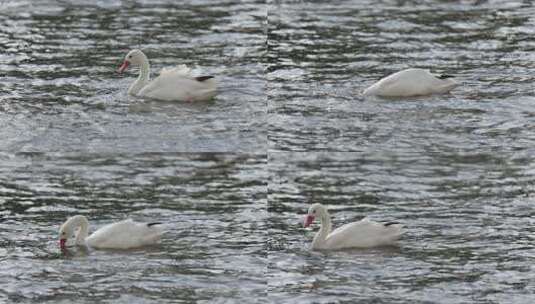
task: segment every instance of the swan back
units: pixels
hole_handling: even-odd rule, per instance
[[[190,68],[183,64],[182,64],[175,67],[167,68],[162,68],[159,75],[162,77],[184,77],[188,78],[193,79],[192,71],[191,68]]]
[[[159,76],[149,83],[140,91],[138,95],[155,99],[171,101],[175,100],[184,101],[204,101],[213,98],[216,94],[217,83],[213,78],[196,77],[190,68],[184,65],[180,65],[172,68],[166,68],[162,69]]]
[[[327,237],[323,245],[326,248],[330,249],[353,248],[365,248],[388,245],[392,245],[398,240],[402,233],[402,224],[385,224],[371,221],[365,217],[363,220],[347,224],[340,227],[331,232]]]
[[[129,219],[104,226],[89,236],[86,240],[87,244],[91,247],[99,249],[126,249],[144,246],[153,244],[159,241],[164,232],[160,225],[153,225],[145,223],[138,223]]]
[[[400,71],[386,77],[364,90],[363,95],[367,96],[374,95],[388,97],[402,97],[426,95],[437,93],[444,93],[449,91],[459,84],[452,79],[441,79],[430,73],[429,70],[413,68]]]

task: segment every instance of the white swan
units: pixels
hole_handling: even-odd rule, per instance
[[[304,226],[307,227],[314,222],[315,218],[319,218],[321,226],[319,231],[315,236],[312,243],[312,249],[328,249],[359,248],[367,248],[394,244],[402,233],[402,225],[394,222],[388,223],[380,223],[368,220],[366,217],[360,221],[347,224],[340,227],[331,232],[332,227],[330,217],[326,209],[323,205],[316,203],[311,206],[305,219]]]
[[[444,93],[449,91],[459,85],[457,82],[449,78],[453,77],[446,75],[436,76],[430,73],[429,70],[414,68],[409,68],[390,75],[380,80],[363,91],[363,96],[368,96],[373,95],[387,97],[405,97],[427,95],[438,93]]]
[[[130,65],[140,66],[139,78],[129,87],[128,94],[132,95],[167,101],[205,101],[213,98],[216,94],[216,83],[212,76],[194,76],[191,70],[183,64],[173,68],[164,68],[154,80],[150,81],[150,67],[149,62],[145,54],[141,50],[135,49],[128,53],[118,71],[120,73],[124,72]]]
[[[164,231],[158,225],[162,223],[139,223],[135,222],[130,219],[107,225],[99,229],[88,237],[89,223],[86,217],[82,215],[77,215],[70,218],[61,226],[59,231],[60,241],[60,246],[62,250],[66,250],[66,243],[69,238],[75,236],[75,244],[81,246],[86,246],[98,249],[126,249],[144,246],[153,244],[159,241]]]

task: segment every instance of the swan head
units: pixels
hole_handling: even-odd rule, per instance
[[[130,65],[139,66],[140,66],[145,62],[147,62],[147,58],[145,54],[140,50],[139,49],[136,49],[132,50],[126,55],[124,60],[118,71],[120,73],[124,72]]]
[[[308,212],[305,218],[304,225],[304,227],[307,227],[311,225],[317,217],[321,217],[320,218],[324,217],[327,212],[326,208],[321,204],[319,203],[315,203],[309,207]]]
[[[59,233],[59,240],[60,248],[63,250],[67,249],[66,248],[66,243],[68,239],[76,235],[76,230],[81,224],[84,220],[84,219],[87,221],[84,216],[80,215],[76,215],[76,216],[71,217],[64,223],[60,226]]]
[[[72,222],[72,218],[69,218],[65,223],[60,226],[59,233],[59,243],[61,250],[65,250],[66,248],[66,243],[70,236],[74,235],[74,230]]]

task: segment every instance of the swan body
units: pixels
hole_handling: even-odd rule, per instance
[[[140,50],[135,49],[129,52],[126,56],[123,63],[119,69],[119,73],[123,72],[131,65],[139,66],[140,70],[139,75],[135,82],[129,87],[128,94],[130,95],[168,101],[205,101],[213,98],[216,94],[217,85],[212,76],[195,76],[188,66],[182,65],[172,68],[166,68],[162,69],[159,76],[152,80],[150,78],[150,67],[148,59],[144,53]]]
[[[458,83],[446,75],[437,77],[428,70],[416,68],[409,68],[390,75],[380,80],[363,91],[363,96],[370,96],[372,95],[386,97],[401,97],[420,96],[447,92],[458,86]]]
[[[164,232],[159,225],[161,223],[141,223],[135,222],[129,219],[106,225],[88,236],[89,227],[89,223],[86,217],[81,215],[77,215],[68,219],[60,228],[60,248],[66,249],[66,242],[71,236],[75,236],[75,244],[79,246],[86,246],[97,249],[129,249],[154,244],[158,242]]]
[[[320,204],[313,204],[309,209],[305,221],[305,227],[308,227],[318,217],[321,225],[320,231],[315,236],[312,245],[312,250],[332,250],[348,248],[368,248],[389,245],[393,245],[398,240],[402,233],[402,225],[398,223],[380,223],[372,221],[366,218],[362,220],[344,225],[332,231],[332,226],[330,218],[326,208]]]

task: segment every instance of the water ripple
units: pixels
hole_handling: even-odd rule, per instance
[[[2,138],[11,138],[0,145],[2,151],[67,151],[117,152],[190,151],[197,152],[262,151],[266,143],[265,118],[264,69],[259,59],[264,53],[266,6],[254,1],[222,3],[218,5],[197,1],[176,3],[172,1],[127,2],[99,1],[91,4],[81,1],[40,0],[36,1],[5,1],[0,6],[7,9],[0,17],[0,73],[3,79],[0,85],[0,120],[5,123]],[[167,104],[165,109],[142,100],[126,97],[126,90],[134,77],[133,71],[121,76],[117,75],[116,70],[125,54],[130,48],[143,48],[150,58],[154,74],[165,66],[184,64],[203,67],[204,71],[216,75],[219,80],[220,93],[214,102],[195,106],[179,103]],[[145,107],[144,114],[132,111],[129,105]]]
[[[383,1],[379,4],[368,1],[336,1],[336,4],[299,2],[270,4],[268,46],[269,145],[272,151],[375,151],[398,150],[417,153],[422,150],[448,151],[454,147],[465,151],[506,149],[513,144],[516,149],[531,149],[534,143],[529,127],[534,119],[523,114],[530,111],[534,98],[531,82],[533,55],[533,6],[529,2],[513,1],[498,4],[486,3],[459,3],[428,1],[418,4],[408,1]],[[435,72],[455,75],[462,85],[451,94],[409,99],[362,99],[358,93],[383,76],[408,67],[428,68]],[[502,126],[498,132],[489,122]]]
[[[270,157],[269,208],[270,230],[268,238],[269,262],[269,293],[273,301],[303,303],[315,302],[323,303],[352,301],[402,303],[436,302],[441,297],[440,303],[473,303],[498,302],[508,298],[514,303],[522,303],[531,298],[529,287],[534,278],[530,260],[533,229],[532,211],[529,206],[534,188],[533,155],[518,153],[465,153],[458,151],[438,154],[432,151],[420,154],[383,151],[370,153],[272,153]],[[406,225],[406,232],[398,247],[334,252],[311,252],[309,248],[314,232],[302,228],[302,217],[312,202],[320,202],[329,205],[335,226],[367,216],[378,221],[398,220]]]
[[[173,302],[179,299],[187,302],[213,299],[250,301],[265,291],[266,280],[264,276],[266,261],[264,246],[266,191],[266,155],[190,154],[143,154],[137,155],[61,154],[22,153],[18,154],[3,154],[1,158],[0,197],[0,237],[1,251],[0,268],[4,274],[0,282],[0,299],[11,302],[78,301],[124,301],[128,299],[139,301]],[[141,221],[162,221],[167,231],[160,245],[127,252],[72,250],[65,257],[60,254],[57,242],[57,229],[64,219],[75,214],[83,214],[89,218],[92,226],[96,227],[128,217]]]

